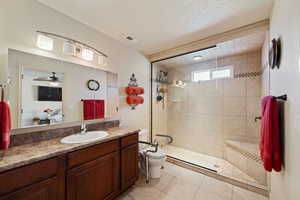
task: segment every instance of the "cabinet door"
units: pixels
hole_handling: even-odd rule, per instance
[[[138,144],[135,144],[122,149],[121,154],[121,180],[122,190],[124,190],[128,188],[130,186],[134,184],[134,183],[138,178]]]
[[[51,200],[58,199],[58,181],[57,177],[56,177],[45,180],[39,183],[34,184],[25,188],[21,190],[19,190],[8,195],[3,197],[0,197],[0,200]]]
[[[111,153],[98,159],[85,164],[75,168],[68,171],[67,180],[67,200],[106,200],[113,199],[119,192],[120,185],[119,178],[120,180],[119,171],[119,153]]]

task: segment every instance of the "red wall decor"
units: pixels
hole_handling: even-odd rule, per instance
[[[144,94],[144,88],[141,87],[129,86],[127,87],[126,88],[126,93],[129,95],[139,95]]]
[[[143,104],[144,102],[144,98],[140,96],[127,96],[127,100],[126,98],[128,104],[131,105]]]
[[[133,73],[130,79],[130,83],[129,81],[128,87],[125,88],[127,96],[126,100],[127,104],[129,104],[133,110],[136,106],[144,103],[144,98],[142,96],[138,96],[144,94],[144,88],[140,87],[138,87],[137,80],[134,75]]]

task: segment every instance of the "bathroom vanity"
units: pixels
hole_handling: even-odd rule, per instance
[[[0,200],[108,200],[113,199],[132,185],[138,179],[138,129],[119,127],[120,121],[112,118],[118,118],[119,95],[118,78],[117,74],[99,69],[15,50],[9,48],[7,58],[7,64],[9,79],[5,92],[5,100],[11,102],[12,126],[10,148],[6,150],[0,150]],[[61,142],[62,137],[72,143],[73,134],[86,132],[79,127],[83,120],[87,125],[88,131],[95,131],[89,133],[88,137],[100,137],[104,138],[86,142],[68,144]],[[91,80],[98,83],[98,89],[93,88],[90,84]],[[109,133],[108,135],[100,133],[100,131]],[[102,103],[96,106],[97,101]]]
[[[108,129],[109,136],[102,140],[90,143],[74,144],[64,144],[60,143],[60,138],[53,139],[36,143],[17,146],[10,149],[2,155],[0,163],[0,200],[103,200],[115,199],[120,193],[132,186],[138,178],[138,130],[118,127]]]

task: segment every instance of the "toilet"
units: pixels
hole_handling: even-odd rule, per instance
[[[162,149],[158,148],[157,152],[153,153],[151,152],[147,152],[146,154],[149,158],[149,166],[150,178],[155,178],[153,179],[159,178],[161,177],[161,173],[164,163],[166,159],[166,155],[164,151]],[[145,172],[145,164],[143,164],[145,160],[145,152],[148,150],[154,150],[155,148],[145,144],[139,144],[139,151],[141,156],[142,154],[142,157],[140,161],[141,162],[140,165],[143,171],[144,170]],[[148,141],[149,135],[149,131],[145,129],[141,129],[141,130],[139,133],[139,141]]]

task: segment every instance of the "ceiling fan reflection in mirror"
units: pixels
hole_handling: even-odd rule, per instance
[[[52,72],[52,74],[48,77],[39,77],[32,79],[35,81],[40,81],[49,82],[50,85],[57,86],[62,83],[57,76],[56,72]]]

